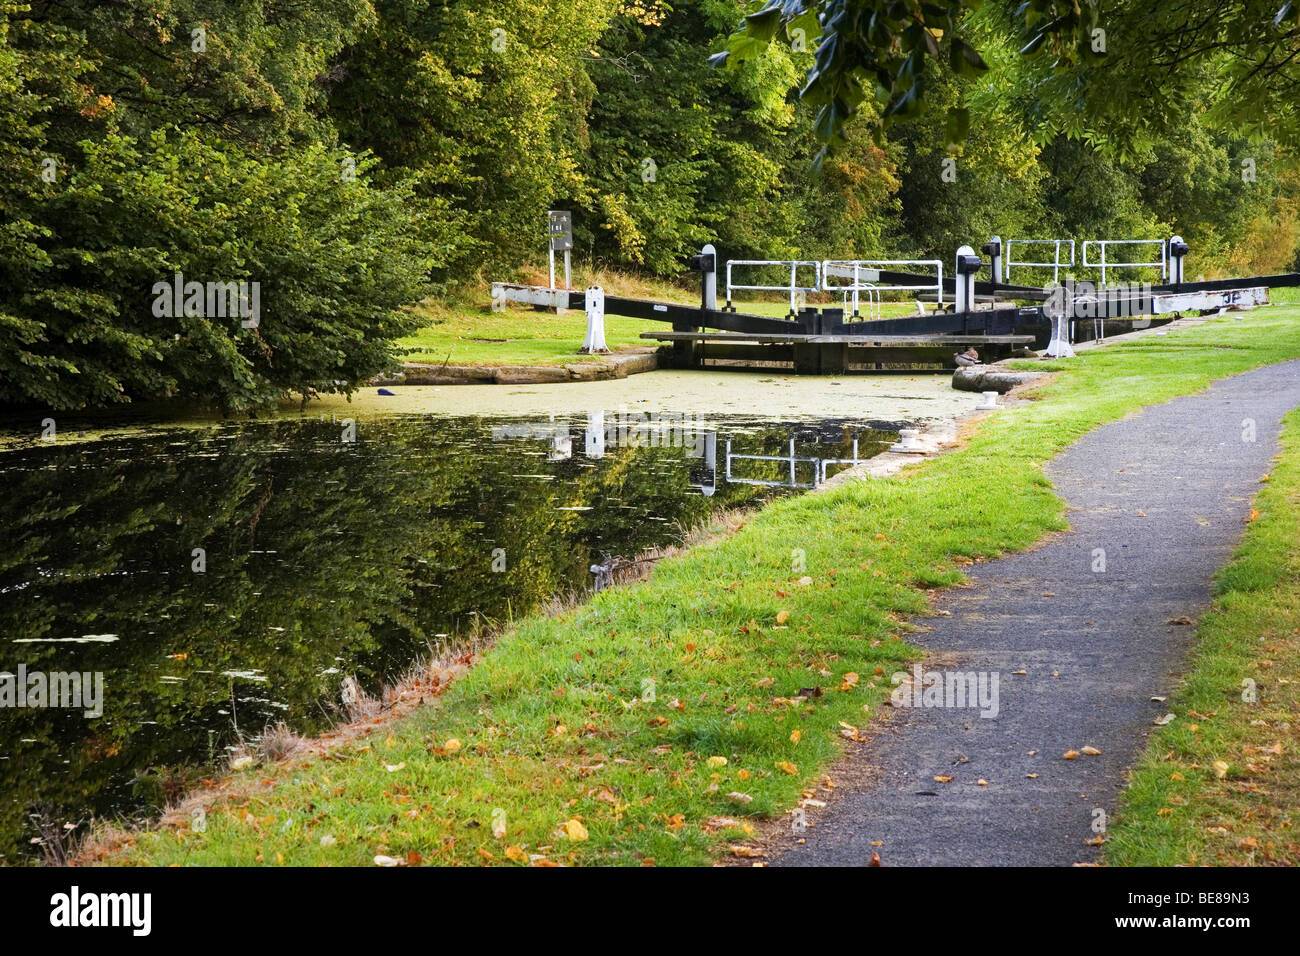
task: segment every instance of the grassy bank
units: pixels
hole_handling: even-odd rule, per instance
[[[1289,414],[1282,440],[1284,451],[1255,499],[1257,515],[1232,561],[1216,575],[1214,607],[1199,623],[1193,669],[1166,706],[1177,718],[1153,734],[1148,752],[1134,770],[1119,817],[1108,838],[1106,860],[1113,865],[1297,865],[1300,861],[1300,752],[1295,743],[1300,708],[1300,498],[1300,410]]]
[[[660,564],[645,583],[610,590],[561,617],[524,619],[434,703],[329,757],[244,770],[247,784],[207,804],[207,832],[162,828],[138,835],[115,862],[230,864],[365,864],[377,858],[440,864],[522,863],[701,864],[743,843],[750,816],[783,813],[836,757],[840,737],[867,723],[889,690],[888,675],[919,652],[905,642],[905,618],[926,612],[927,590],[960,581],[963,565],[1027,546],[1048,530],[1064,527],[1062,504],[1041,472],[1042,464],[1085,432],[1146,405],[1198,390],[1217,378],[1300,355],[1300,308],[1285,307],[1093,351],[1067,363],[1034,365],[1065,370],[1037,402],[1000,412],[983,424],[966,448],[893,477],[775,502],[737,533]]]

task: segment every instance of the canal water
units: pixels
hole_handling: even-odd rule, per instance
[[[680,414],[623,407],[579,411],[559,404],[528,417],[451,409],[366,411],[366,404],[250,422],[107,430],[62,422],[54,440],[10,432],[0,447],[0,511],[6,532],[0,563],[0,678],[13,692],[19,675],[102,674],[102,714],[11,699],[0,705],[0,862],[19,862],[39,852],[39,827],[84,826],[92,816],[148,817],[217,766],[239,740],[282,720],[302,735],[321,731],[338,719],[340,681],[353,676],[372,694],[432,649],[451,647],[477,628],[520,615],[555,596],[583,592],[593,585],[592,565],[672,544],[718,509],[755,506],[771,496],[798,492],[881,450],[919,416],[875,417],[873,405],[893,416],[899,406],[867,392],[848,415],[802,406],[767,415],[726,410],[706,417],[685,397]]]

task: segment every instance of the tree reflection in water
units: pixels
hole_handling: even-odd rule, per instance
[[[341,422],[311,420],[234,424],[212,429],[34,447],[0,453],[7,539],[0,562],[1,671],[103,671],[105,678],[104,716],[87,720],[79,710],[0,708],[0,858],[13,861],[28,850],[33,812],[57,823],[96,815],[154,812],[218,760],[237,737],[283,719],[300,734],[317,733],[330,723],[341,677],[352,674],[372,692],[401,673],[432,644],[453,641],[477,620],[519,616],[552,596],[590,587],[590,566],[604,555],[629,555],[680,541],[681,531],[714,512],[781,492],[770,486],[727,481],[719,454],[727,439],[748,454],[785,455],[794,436],[799,456],[844,459],[857,436],[863,459],[881,451],[895,433],[842,422],[768,425],[750,420],[719,419],[702,432],[688,419],[648,419],[615,412],[569,421],[402,416],[358,422],[354,442],[343,441]],[[789,470],[780,461],[744,461],[743,476],[781,483]]]

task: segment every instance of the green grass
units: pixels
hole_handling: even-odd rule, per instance
[[[411,350],[400,357],[407,361],[459,365],[555,365],[586,361],[600,361],[599,357],[578,354],[586,329],[585,313],[569,309],[563,316],[512,305],[497,313],[489,309],[490,295],[485,288],[480,301],[465,297],[426,301],[417,310],[428,324],[414,334],[399,341],[399,348]],[[680,285],[632,278],[622,274],[602,273],[575,275],[574,289],[595,281],[611,295],[699,305],[699,292]],[[668,324],[609,315],[605,319],[606,342],[613,351],[634,346],[656,346],[658,342],[640,338],[640,332],[669,330]],[[734,303],[738,311],[780,317],[789,314],[788,302],[747,298]],[[886,303],[881,310],[882,317],[908,315],[916,311],[912,303]],[[532,276],[529,281],[545,283],[545,277]]]
[[[926,590],[959,582],[964,565],[1028,546],[1048,531],[1065,527],[1063,508],[1041,471],[1043,463],[1090,429],[1147,405],[1201,389],[1214,379],[1300,355],[1300,308],[1275,308],[1089,352],[1074,361],[1031,366],[1066,370],[1037,402],[1006,410],[986,421],[965,448],[890,478],[773,502],[736,533],[659,564],[648,581],[602,592],[589,603],[558,617],[529,616],[507,631],[481,662],[434,703],[327,758],[263,766],[244,773],[274,785],[216,799],[207,808],[207,832],[162,828],[142,833],[112,861],[157,864],[369,864],[378,855],[442,864],[509,863],[508,854],[567,864],[707,864],[744,836],[752,817],[782,814],[838,755],[841,732],[867,724],[890,689],[889,675],[920,653],[905,641],[905,619],[926,613]],[[506,836],[493,837],[493,813],[504,813]],[[640,699],[647,680],[655,681],[655,701]],[[803,699],[799,691],[813,686],[824,694]]]
[[[397,344],[412,351],[401,356],[405,361],[461,365],[556,365],[600,360],[598,356],[578,355],[586,328],[586,317],[581,311],[567,311],[563,316],[511,307],[499,312],[466,304],[425,304],[420,311],[429,316],[430,324]],[[650,346],[657,343],[639,338],[640,331],[663,330],[664,324],[607,315],[605,325],[606,343],[614,350],[631,346]]]
[[[1193,669],[1166,706],[1177,718],[1153,734],[1148,750],[1132,774],[1118,820],[1109,833],[1105,858],[1111,865],[1300,865],[1300,756],[1295,743],[1300,710],[1300,488],[1300,413],[1297,409],[1286,418],[1280,458],[1255,499],[1257,515],[1232,561],[1216,575],[1214,607],[1199,623]]]

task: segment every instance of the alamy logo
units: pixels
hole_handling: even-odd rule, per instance
[[[136,937],[149,936],[151,929],[151,893],[81,893],[78,886],[73,885],[68,893],[56,893],[51,898],[50,925],[56,927],[72,928],[79,927],[130,927]]]
[[[904,671],[892,674],[892,682],[895,686],[890,699],[894,707],[937,708],[979,708],[981,718],[995,719],[1000,711],[999,696],[1000,675],[996,672],[924,671],[918,663],[910,675]]]
[[[257,328],[260,324],[260,282],[243,280],[226,282],[185,280],[182,273],[176,272],[171,281],[161,280],[155,283],[152,290],[154,296],[153,313],[156,317],[176,318],[183,315],[213,318],[240,316],[242,328]]]
[[[19,664],[16,673],[0,672],[0,708],[55,708],[82,709],[85,718],[99,718],[103,712],[103,692],[104,680],[102,672],[58,672],[28,671],[25,665]]]
[[[1043,307],[1049,316],[1062,316],[1075,319],[1096,319],[1134,317],[1153,314],[1154,310],[1152,285],[1142,282],[1109,284],[1099,289],[1093,282],[1069,279],[1062,284],[1050,284],[1044,287],[1047,297]]]

